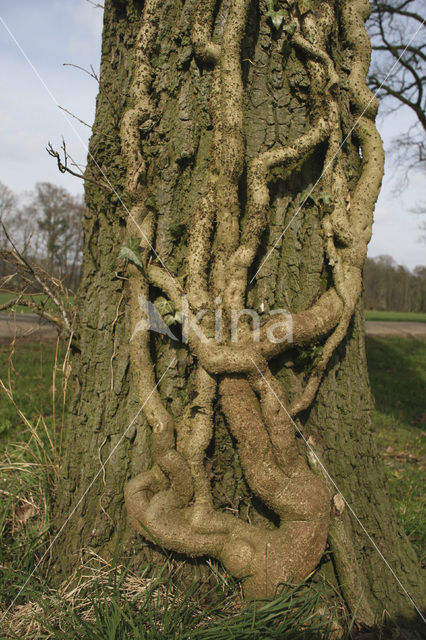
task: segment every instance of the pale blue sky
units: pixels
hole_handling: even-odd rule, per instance
[[[92,64],[97,72],[99,66],[102,20],[102,12],[85,0],[0,0],[0,15],[34,66],[53,96],[53,100],[4,27],[0,22],[0,84],[2,88],[0,102],[0,180],[18,194],[33,188],[37,181],[48,181],[62,185],[74,193],[82,193],[82,182],[67,175],[60,175],[53,159],[49,158],[44,149],[49,139],[55,147],[60,147],[63,135],[69,151],[76,162],[85,163],[89,129],[62,113],[56,105],[61,105],[88,123],[93,123],[97,83],[85,74],[72,67],[64,67],[62,63],[72,63],[87,68]],[[420,264],[426,264],[425,245],[419,241],[420,217],[408,212],[424,196],[426,176],[419,171],[411,176],[410,183],[401,196],[395,196],[392,192],[399,171],[388,162],[382,193],[376,208],[375,221],[369,255],[390,254],[398,262],[411,268]],[[412,120],[408,109],[402,109],[378,123],[387,148],[393,136],[407,129]]]

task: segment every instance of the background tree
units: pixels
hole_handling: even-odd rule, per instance
[[[90,176],[101,171],[114,188],[113,194],[87,181],[83,277],[77,300],[79,319],[72,357],[73,388],[56,509],[58,530],[71,509],[73,515],[58,539],[56,550],[63,571],[70,571],[89,545],[105,556],[112,553],[120,531],[123,548],[135,561],[152,553],[148,540],[189,557],[214,556],[242,580],[246,595],[260,597],[271,593],[280,581],[323,575],[344,600],[359,625],[374,625],[387,612],[396,622],[415,618],[413,597],[420,602],[422,589],[417,559],[392,512],[383,473],[372,439],[360,296],[362,267],[371,230],[372,214],[382,175],[383,155],[373,120],[377,106],[365,83],[371,51],[364,27],[370,4],[363,0],[232,2],[156,0],[108,0],[105,4],[100,91],[89,161]],[[205,308],[209,310],[201,324],[210,341],[205,345],[190,333],[188,344],[139,330],[143,316],[139,303],[149,299],[174,319],[174,331],[180,336],[181,294],[187,294],[190,316]],[[285,307],[293,312],[293,340],[277,346],[264,338],[272,325],[265,315],[259,345],[251,344],[249,326],[241,322],[239,345],[230,341],[230,314],[249,305],[260,313]],[[224,336],[219,346],[214,339],[214,313],[222,304]],[[321,459],[340,489],[322,475]],[[348,511],[340,490],[358,516]]]
[[[8,245],[8,241],[4,230],[3,225],[8,225],[13,224],[13,217],[16,205],[16,198],[11,189],[4,184],[0,182],[0,250],[6,249]],[[9,273],[7,263],[2,259],[0,259],[0,278],[2,278]]]
[[[13,248],[32,264],[40,267],[53,278],[61,280],[66,288],[76,289],[79,283],[82,258],[82,221],[84,202],[82,197],[72,195],[65,189],[51,183],[37,183],[34,191],[25,195],[23,205],[8,187],[1,185],[2,220],[4,225],[0,230],[1,246],[3,252],[2,269],[11,272],[6,267],[8,252],[12,247],[10,239],[13,243]],[[18,278],[8,282],[9,288],[19,289]],[[35,289],[40,289],[35,282]]]
[[[409,168],[420,165],[424,167],[426,160],[425,134],[426,130],[426,96],[424,91],[426,76],[426,27],[424,21],[424,4],[419,0],[371,0],[372,10],[368,24],[368,28],[372,41],[373,61],[368,78],[369,85],[390,112],[406,105],[415,116],[415,123],[409,130],[395,140],[395,149],[402,165]]]
[[[0,182],[0,220],[2,224],[9,225],[12,221],[12,217],[15,211],[16,205],[16,199],[15,195],[9,187],[4,184]],[[2,226],[0,224],[0,246],[2,249],[6,248],[8,242]]]
[[[81,224],[84,205],[81,197],[74,197],[65,188],[49,183],[37,183],[34,191],[30,196],[30,201],[21,211],[21,218],[32,221],[33,227],[31,246],[35,249],[46,270],[56,277],[67,280],[67,286],[78,285],[79,269],[82,255],[82,233]]]
[[[416,267],[412,272],[402,265],[398,265],[391,256],[380,256],[376,258],[367,258],[364,269],[364,276],[365,294],[364,299],[366,309],[397,311],[420,312],[426,311],[426,301],[424,293],[426,284],[424,267]]]

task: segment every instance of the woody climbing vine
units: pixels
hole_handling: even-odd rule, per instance
[[[246,98],[241,46],[247,30],[251,3],[247,0],[197,1],[192,19],[191,48],[200,72],[211,80],[208,98],[210,145],[207,170],[192,212],[185,256],[185,277],[177,278],[153,250],[161,212],[149,204],[150,166],[144,147],[158,116],[152,100],[153,60],[162,0],[146,0],[134,49],[130,104],[120,121],[121,149],[127,166],[126,189],[130,204],[126,233],[129,243],[137,239],[137,259],[128,261],[128,283],[131,326],[130,357],[132,374],[136,377],[140,404],[150,428],[151,467],[127,481],[124,491],[128,516],[141,535],[167,549],[193,557],[210,556],[219,559],[234,576],[242,578],[245,595],[253,599],[272,595],[280,583],[302,580],[317,568],[326,547],[332,513],[333,491],[319,467],[312,467],[296,439],[295,420],[312,406],[332,356],[345,337],[361,293],[363,265],[371,233],[373,212],[383,174],[383,151],[374,121],[378,104],[365,83],[371,52],[364,25],[369,9],[368,0],[311,2],[304,0],[259,2],[260,20],[267,24],[273,40],[280,39],[281,57],[297,55],[310,79],[306,99],[310,113],[303,130],[283,143],[279,140],[254,154],[248,154],[244,106]],[[288,326],[271,318],[261,323],[259,339],[254,341],[248,320],[239,323],[237,339],[231,330],[232,314],[245,309],[266,260],[259,259],[263,240],[271,221],[271,191],[277,170],[284,173],[288,182],[312,156],[321,162],[319,177],[304,200],[310,198],[319,217],[325,267],[324,289],[310,306],[291,315],[292,341],[286,340]],[[140,299],[149,300],[153,290],[160,292],[180,319],[197,317],[205,339],[193,330],[188,335],[187,350],[192,360],[191,397],[178,417],[169,412],[156,386],[155,355],[149,331],[135,331],[140,320]],[[245,480],[251,491],[279,520],[272,529],[216,508],[205,457],[216,428],[215,409],[221,408],[238,454]],[[301,350],[316,346],[318,354],[303,385],[286,389],[274,373],[273,361],[287,350]],[[353,143],[360,152],[357,174],[348,172],[342,148]],[[218,341],[214,324],[219,300],[223,316],[221,335]],[[330,52],[337,43],[344,53],[338,65]],[[342,120],[342,105],[348,103],[350,126]]]

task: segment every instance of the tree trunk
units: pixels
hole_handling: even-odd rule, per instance
[[[78,330],[72,353],[72,388],[57,506],[57,526],[78,505],[55,546],[64,572],[70,571],[88,546],[105,555],[111,554],[119,534],[124,550],[146,558],[149,538],[187,557],[215,556],[236,576],[252,575],[242,583],[248,597],[270,595],[280,580],[302,579],[315,568],[337,587],[357,623],[371,626],[387,615],[393,620],[414,620],[413,598],[420,604],[421,590],[418,561],[393,513],[371,431],[371,401],[366,368],[360,275],[371,230],[372,213],[381,178],[382,150],[374,125],[375,104],[364,83],[370,52],[363,25],[369,2],[341,0],[285,2],[166,0],[106,0],[99,93],[87,172],[101,186],[87,181],[83,277],[77,298]],[[169,329],[179,340],[141,329],[141,299],[154,301],[173,323]],[[231,311],[251,307],[261,316],[260,343],[251,343],[249,326],[242,321],[237,346],[230,341]],[[199,323],[209,339],[207,346],[195,336],[183,339],[181,294],[188,294],[189,316],[206,306],[211,316]],[[275,344],[264,339],[273,322],[269,311],[284,308],[292,313],[293,342]],[[224,339],[216,349],[212,320],[222,310]]]

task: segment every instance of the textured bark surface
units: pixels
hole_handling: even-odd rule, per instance
[[[205,302],[197,260],[212,269],[212,298],[223,293],[220,283],[226,280],[229,256],[233,251],[233,223],[246,224],[248,245],[257,230],[247,219],[247,189],[257,178],[254,161],[263,152],[295,148],[296,163],[272,167],[266,194],[266,226],[259,226],[249,280],[270,253],[256,280],[241,295],[236,287],[228,296],[266,314],[270,309],[287,308],[293,313],[295,346],[283,352],[266,342],[261,355],[269,360],[269,381],[338,486],[407,590],[421,603],[421,581],[417,560],[392,512],[383,473],[372,442],[369,393],[360,309],[353,310],[359,294],[358,272],[364,259],[363,247],[370,232],[368,217],[374,204],[368,196],[380,179],[380,156],[369,112],[343,147],[338,168],[350,190],[341,194],[329,176],[293,219],[341,138],[348,134],[365,103],[359,72],[369,54],[361,29],[366,2],[322,2],[316,15],[288,2],[309,39],[272,27],[265,2],[143,2],[108,0],[105,9],[100,91],[90,152],[97,162],[88,163],[93,178],[103,170],[114,188],[114,194],[87,182],[83,281],[78,295],[79,337],[72,359],[73,389],[57,508],[58,527],[93,480],[93,484],[57,543],[64,571],[69,571],[87,546],[110,555],[119,531],[126,550],[143,558],[149,545],[127,522],[123,491],[127,483],[129,514],[136,524],[155,531],[164,547],[196,557],[205,553],[218,557],[236,575],[247,575],[245,562],[255,548],[260,548],[250,567],[255,579],[244,582],[248,595],[262,595],[281,579],[301,578],[315,568],[323,553],[327,533],[331,553],[324,557],[319,571],[340,588],[344,601],[359,623],[372,624],[387,612],[393,619],[414,618],[414,608],[356,520],[336,497],[330,504],[325,486],[333,497],[339,491],[328,482],[303,440],[294,438],[294,428],[254,369],[248,376],[231,367],[195,345],[180,345],[163,337],[131,337],[138,319],[138,294],[153,300],[166,294],[165,273],[152,252],[149,264],[145,238],[151,238],[156,252],[178,283],[193,290],[193,309]],[[205,441],[197,442],[181,427],[178,440],[179,454],[189,461],[191,447],[206,451],[201,470],[192,461],[188,487],[172,488],[178,462],[152,431],[152,422],[166,410],[164,421],[189,424],[205,400],[215,429],[200,429]],[[291,439],[277,466],[300,470],[284,508],[252,459],[256,444],[247,442],[247,434],[267,436],[258,414],[262,413],[272,432]],[[324,490],[325,507],[317,505],[321,530],[308,541],[292,527],[290,535],[282,522],[297,520],[288,503],[302,504],[298,491],[314,486],[315,503]],[[217,210],[231,212],[228,220],[206,222],[205,236],[215,227],[214,262],[198,246],[197,227],[209,218],[198,213],[210,207],[208,182],[213,170],[227,184],[215,195]],[[132,237],[140,237],[145,270],[119,259],[120,246]],[[194,518],[197,496],[211,495],[218,532],[202,526],[203,504]],[[355,242],[351,245],[342,221],[350,203],[359,208]],[[223,156],[224,166],[211,167],[220,128],[230,152]],[[273,546],[269,566],[280,568],[275,575],[264,576],[262,541]],[[172,361],[176,362],[160,381],[158,398],[141,413],[140,406]],[[144,521],[152,496],[162,493],[176,502],[167,502]],[[218,45],[230,38],[220,63],[225,95],[219,96]],[[241,47],[226,27],[234,9],[237,30],[242,23]],[[322,196],[331,194],[342,210],[334,221]],[[319,138],[300,155],[294,142],[317,133]],[[241,95],[241,122],[225,109]],[[327,106],[331,81],[335,97],[336,113]],[[311,545],[301,573],[293,568]],[[161,539],[161,518],[172,539]],[[241,60],[240,87],[232,81]],[[315,29],[324,22],[325,45]],[[361,162],[371,162],[371,172],[362,173]],[[238,24],[238,6],[248,14]],[[147,348],[152,357],[152,368],[146,364]],[[238,263],[231,266],[238,282]],[[320,122],[326,112],[328,127]],[[220,540],[204,542],[215,534]],[[339,274],[339,259],[346,272]]]

